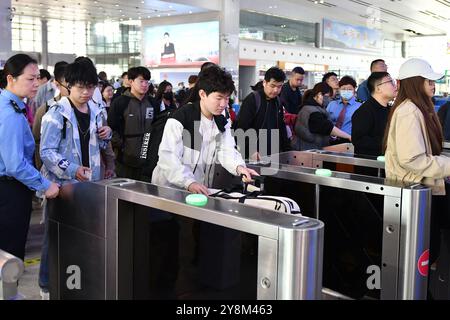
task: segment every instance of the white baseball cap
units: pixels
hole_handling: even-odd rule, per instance
[[[432,68],[430,64],[426,61],[422,59],[416,58],[411,58],[402,64],[399,71],[399,80],[402,80],[413,77],[420,76],[426,79],[433,80],[437,80],[443,78],[444,74],[435,73]]]

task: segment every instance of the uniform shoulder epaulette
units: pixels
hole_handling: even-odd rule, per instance
[[[362,103],[366,102],[365,101],[357,98],[356,100],[355,98],[356,102]]]

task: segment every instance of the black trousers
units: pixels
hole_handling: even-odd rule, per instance
[[[29,226],[32,207],[32,191],[24,185],[16,180],[2,180],[0,183],[0,249],[5,251],[23,260],[25,255],[25,247]]]

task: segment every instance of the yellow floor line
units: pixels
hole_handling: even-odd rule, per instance
[[[35,258],[33,259],[26,259],[24,262],[25,267],[27,267],[35,265],[40,264],[41,259],[39,258]]]

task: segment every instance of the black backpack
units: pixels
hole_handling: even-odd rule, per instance
[[[158,153],[160,144],[163,136],[165,124],[175,110],[167,109],[163,111],[156,114],[153,120],[151,129],[150,134],[150,141],[148,146],[148,150],[147,154],[146,163],[143,169],[143,174],[151,178],[154,170],[158,162],[159,158]]]

